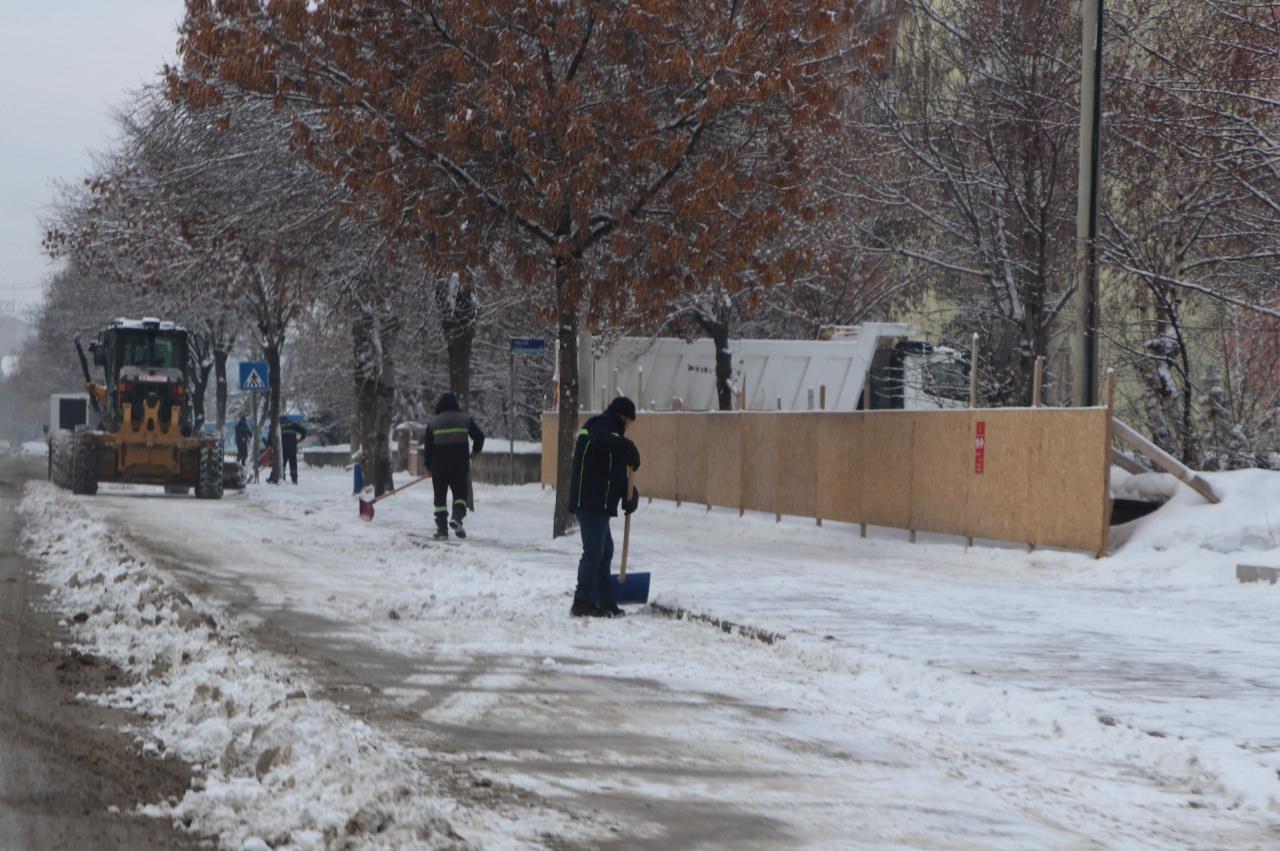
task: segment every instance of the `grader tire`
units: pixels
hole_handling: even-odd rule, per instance
[[[49,480],[55,485],[64,489],[71,489],[71,473],[70,468],[72,453],[72,432],[60,429],[51,434],[49,441],[48,462],[48,470]]]
[[[224,491],[223,474],[223,456],[220,446],[213,445],[200,448],[199,453],[199,475],[195,490],[195,494],[198,499],[221,499]]]
[[[71,475],[72,492],[81,495],[96,495],[98,488],[96,476],[96,447],[88,439],[88,429],[78,425],[73,436]]]

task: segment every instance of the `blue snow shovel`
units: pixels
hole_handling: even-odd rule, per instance
[[[632,603],[643,604],[648,602],[650,582],[650,574],[646,572],[633,573],[628,576],[627,570],[631,517],[631,513],[626,513],[624,520],[624,531],[619,573],[611,576],[614,598],[618,604],[628,604]],[[634,468],[627,467],[627,493],[629,498],[633,490],[633,482]]]

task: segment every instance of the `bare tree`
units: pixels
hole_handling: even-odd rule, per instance
[[[1101,235],[1102,261],[1113,291],[1108,331],[1121,362],[1136,373],[1141,392],[1130,401],[1130,411],[1159,445],[1192,466],[1225,464],[1263,455],[1250,447],[1253,433],[1267,440],[1270,431],[1239,395],[1246,387],[1260,393],[1255,376],[1241,374],[1241,368],[1272,376],[1249,356],[1259,348],[1247,338],[1233,342],[1223,334],[1258,329],[1259,322],[1240,313],[1274,314],[1280,290],[1280,207],[1280,109],[1280,52],[1275,11],[1226,0],[1189,8],[1172,4],[1124,4],[1112,13],[1108,96],[1105,226]]]
[[[1036,357],[1052,354],[1060,314],[1072,292],[1074,204],[1079,27],[1072,5],[1038,0],[1017,4],[1016,12],[997,0],[978,0],[944,5],[925,0],[905,0],[899,8],[892,67],[882,74],[870,67],[850,121],[857,152],[847,167],[845,187],[869,215],[855,219],[862,249],[891,258],[893,267],[880,272],[900,282],[923,281],[941,298],[964,308],[950,325],[956,337],[978,331],[984,339],[982,397],[991,404],[1029,404]]]

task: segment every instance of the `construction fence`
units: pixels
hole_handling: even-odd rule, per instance
[[[640,449],[642,464],[635,481],[645,497],[910,530],[1025,543],[1105,553],[1111,507],[1109,491],[1110,411],[1100,408],[967,409],[934,411],[642,413],[627,432]],[[544,414],[541,482],[555,486],[558,414]]]

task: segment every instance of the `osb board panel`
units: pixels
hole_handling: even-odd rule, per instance
[[[911,471],[911,516],[909,527],[917,530],[962,535],[970,534],[973,509],[970,493],[974,477],[975,443],[973,431],[974,416],[967,410],[911,412],[912,448]]]
[[[866,417],[859,413],[827,413],[819,416],[814,446],[815,472],[816,516],[842,522],[857,522],[860,515],[859,499],[865,488],[863,479],[864,465],[862,458]]]
[[[558,413],[543,413],[542,418],[541,469],[541,483],[554,487],[556,483],[556,465],[558,454],[557,433],[559,417]],[[583,413],[580,417],[580,425],[588,419],[589,415]]]
[[[864,488],[864,497],[859,501],[860,515],[857,521],[869,524],[909,529],[911,514],[913,413],[897,411],[875,411],[860,414],[865,418],[860,467],[861,482]]]
[[[674,419],[676,426],[676,440],[673,453],[676,461],[676,484],[679,499],[704,505],[707,501],[708,485],[707,424],[710,414],[676,413],[665,415]]]
[[[779,413],[749,413],[743,415],[742,438],[742,481],[743,507],[749,510],[778,512],[779,479],[790,474],[779,463],[778,448],[785,426],[787,415]]]
[[[775,478],[775,511],[789,515],[815,517],[817,510],[816,465],[819,425],[825,414],[815,413],[774,414],[781,422],[775,433],[775,449],[778,468]]]
[[[557,434],[559,415],[555,414],[544,413],[542,417],[541,480],[541,484],[554,486],[556,482],[557,441]]]
[[[1039,544],[1094,551],[1101,547],[1105,535],[1108,463],[1107,418],[1110,412],[1100,409],[1056,410],[1055,416],[1039,430],[1038,458],[1035,465],[1036,475],[1030,479],[1027,504],[1034,542]]]
[[[704,415],[706,424],[707,493],[706,499],[714,505],[728,507],[741,507],[742,462],[741,458],[742,420],[747,415],[738,413],[718,412]]]
[[[1021,409],[1005,411],[976,411],[972,419],[974,427],[979,420],[986,423],[986,433],[984,473],[972,477],[971,499],[974,506],[972,534],[977,537],[1034,543],[1028,508],[1031,504],[1028,485],[1035,475],[1034,465],[1038,462],[1039,431],[1058,411]]]
[[[978,411],[781,414],[771,413],[644,414],[631,434],[642,452],[641,488],[644,494],[710,504],[798,514],[830,519],[1096,551],[1106,538],[1107,413],[1099,409],[985,410]],[[555,484],[555,414],[544,415],[543,482]],[[987,424],[983,474],[974,473],[975,422]],[[750,475],[745,494],[739,489]]]
[[[673,415],[641,414],[628,429],[627,436],[634,440],[640,453],[641,465],[637,477],[637,486],[644,496],[674,500],[677,495],[677,475],[678,461],[675,449],[677,424]]]

